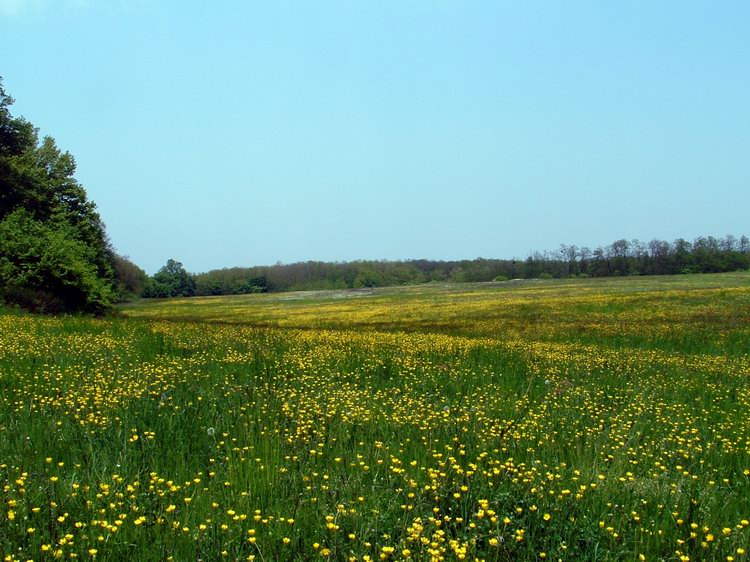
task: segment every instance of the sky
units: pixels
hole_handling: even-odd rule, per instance
[[[172,257],[191,271],[314,260],[525,258],[532,250],[555,250],[561,243],[595,247],[623,238],[643,240],[750,234],[750,1],[584,1],[358,0],[354,1],[0,0],[0,71],[6,91],[16,99],[11,113],[23,116],[77,158],[77,177],[98,207],[114,247],[152,274]]]

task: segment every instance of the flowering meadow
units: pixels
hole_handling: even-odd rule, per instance
[[[196,298],[133,303],[112,318],[42,317],[7,311],[0,314],[0,554],[3,560],[199,561],[366,560],[747,560],[750,552],[750,273],[716,275],[504,283]]]

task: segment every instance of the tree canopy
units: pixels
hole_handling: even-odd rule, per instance
[[[3,300],[35,310],[48,312],[71,311],[102,312],[109,307],[114,297],[115,271],[113,267],[114,253],[107,238],[104,226],[93,202],[88,200],[85,190],[75,178],[76,163],[72,155],[59,149],[51,136],[39,137],[39,130],[22,117],[14,117],[9,110],[14,101],[5,91],[0,77],[0,296]]]
[[[195,296],[196,284],[194,277],[187,272],[181,263],[170,258],[166,265],[161,268],[155,275],[147,280],[144,292],[144,297],[155,297],[160,298],[180,296]]]

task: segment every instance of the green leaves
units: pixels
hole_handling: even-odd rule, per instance
[[[39,143],[37,130],[26,120],[11,116],[9,109],[14,100],[5,93],[0,80],[0,294],[5,300],[38,311],[80,311],[101,312],[109,306],[112,300],[113,268],[113,252],[109,245],[102,222],[93,203],[88,200],[84,189],[73,176],[76,170],[74,156],[60,150],[52,137],[46,136]]]
[[[194,277],[185,270],[182,264],[170,258],[166,265],[161,268],[153,277],[149,279],[146,285],[144,296],[161,298],[179,296],[194,296],[196,289],[196,283]]]
[[[95,261],[95,249],[76,239],[75,229],[65,222],[53,222],[43,223],[34,219],[26,210],[19,209],[7,216],[0,224],[0,294],[6,301],[43,312],[82,311],[97,313],[103,312],[111,303],[113,294],[109,280],[99,277]]]

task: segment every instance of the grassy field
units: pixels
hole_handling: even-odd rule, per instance
[[[674,277],[519,282],[145,301],[122,307],[118,318],[47,318],[8,313],[0,314],[0,552],[6,560],[370,560],[744,560],[750,540],[750,273]]]

